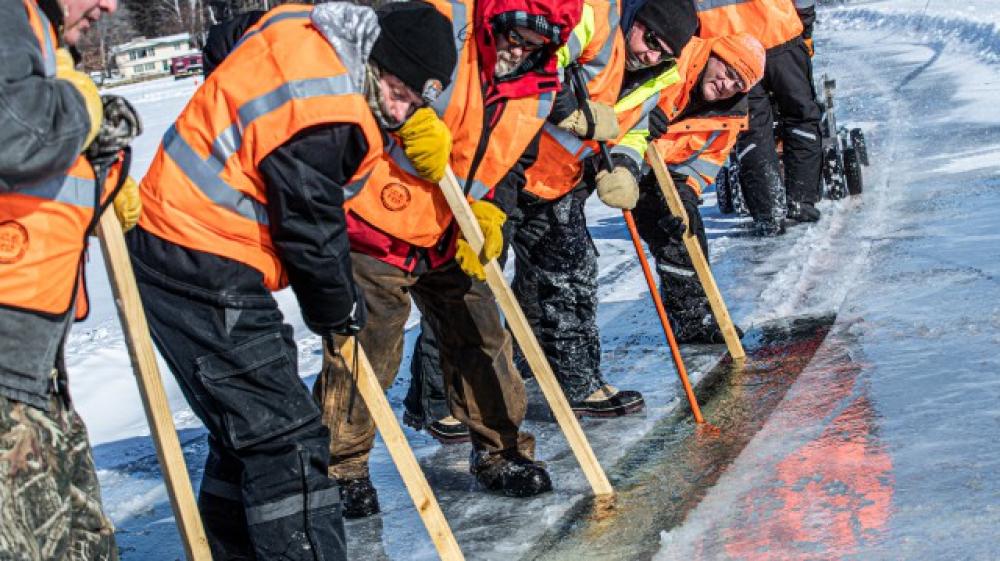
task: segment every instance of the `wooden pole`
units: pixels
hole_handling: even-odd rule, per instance
[[[355,373],[358,391],[365,403],[397,468],[442,561],[462,561],[464,557],[445,517],[403,433],[364,351],[352,336],[340,345],[339,352],[347,365],[357,364],[358,369]]]
[[[726,305],[696,236],[686,229],[682,239],[707,297],[713,314],[721,329],[731,357],[737,361],[745,358],[745,352]],[[675,185],[655,144],[650,143],[645,157],[653,170],[670,212],[684,221],[685,227],[690,223]]]
[[[197,506],[158,367],[144,312],[119,221],[113,211],[106,211],[101,218],[98,227],[104,257],[124,336],[155,446],[174,514],[189,561],[212,561],[211,553]]]
[[[484,264],[488,285],[491,289],[514,337],[517,341],[552,411],[596,496],[611,496],[614,492],[560,386],[517,300],[496,260]],[[480,251],[484,243],[484,236],[473,214],[468,201],[452,170],[449,166],[439,185],[457,221],[463,236],[474,250]]]
[[[622,212],[644,274],[650,294],[657,312],[681,383],[691,408],[696,423],[701,424],[705,422],[691,384],[673,332],[647,258],[631,211],[626,209]]]

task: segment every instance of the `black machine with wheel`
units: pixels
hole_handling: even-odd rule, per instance
[[[823,165],[822,171],[823,189],[823,197],[834,200],[841,199],[849,195],[860,195],[863,191],[863,180],[862,167],[870,165],[865,138],[862,129],[838,126],[835,115],[833,98],[836,87],[836,81],[824,75],[822,82],[822,98],[818,102],[823,110],[820,126],[822,137]],[[724,214],[738,213],[748,214],[739,185],[739,163],[736,153],[731,153],[728,161],[721,171],[716,181],[717,200],[720,211]],[[775,123],[776,135],[780,137],[780,127]]]

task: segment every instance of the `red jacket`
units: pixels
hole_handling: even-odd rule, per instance
[[[541,15],[551,24],[559,26],[561,43],[565,43],[582,14],[582,0],[481,0],[476,2],[472,29],[478,30],[475,40],[485,105],[483,113],[485,120],[477,152],[488,154],[485,150],[492,132],[505,115],[504,107],[510,99],[552,95],[559,87],[555,53],[559,45],[552,45],[550,58],[540,70],[512,80],[496,84],[492,72],[496,54],[490,20],[501,13],[520,11],[533,15]],[[453,223],[436,244],[426,247],[416,246],[380,230],[350,211],[347,218],[352,251],[360,252],[409,272],[425,267],[433,269],[451,260],[454,256],[457,228]],[[482,166],[504,166],[512,170],[500,183],[487,186],[490,190],[484,198],[489,199],[499,198],[496,192],[498,185],[523,181],[520,162],[482,162]],[[466,23],[454,22],[456,35],[461,42],[470,27]],[[468,3],[460,0],[452,0],[453,3]],[[445,108],[436,108],[440,115]]]

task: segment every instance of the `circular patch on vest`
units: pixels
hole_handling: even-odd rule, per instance
[[[381,201],[384,207],[391,211],[399,211],[407,207],[411,200],[411,195],[409,191],[404,185],[397,183],[390,183],[383,188],[381,192]]]
[[[0,264],[11,264],[20,261],[23,257],[28,249],[29,239],[28,231],[19,223],[15,221],[8,221],[0,223]]]

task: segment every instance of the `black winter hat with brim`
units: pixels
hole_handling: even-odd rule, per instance
[[[662,39],[673,52],[675,56],[679,56],[684,48],[697,31],[698,27],[698,20],[696,11],[692,0],[650,0],[636,13],[636,19]]]
[[[450,21],[428,3],[419,1],[389,3],[377,11],[381,30],[369,57],[387,72],[399,78],[409,87],[429,101],[433,100],[440,91],[448,87],[457,59],[454,35]]]

